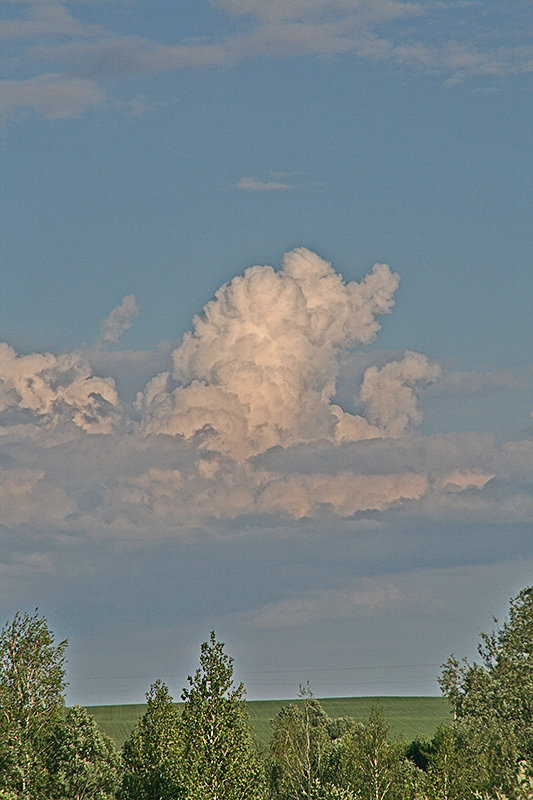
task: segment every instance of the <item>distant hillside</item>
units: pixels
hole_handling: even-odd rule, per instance
[[[431,737],[440,723],[450,722],[450,709],[447,701],[439,697],[353,697],[349,698],[330,698],[320,699],[321,704],[328,715],[333,718],[350,716],[362,721],[368,716],[371,706],[378,703],[383,707],[387,721],[390,723],[393,735],[400,735],[409,740],[421,737]],[[88,711],[93,715],[101,730],[110,736],[120,748],[145,710],[145,704],[128,705],[89,706]],[[247,701],[247,708],[254,731],[262,747],[267,745],[270,734],[270,724],[281,708],[294,700],[265,700],[261,701]]]

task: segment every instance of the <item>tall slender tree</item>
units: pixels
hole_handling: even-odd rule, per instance
[[[181,777],[182,755],[181,728],[180,714],[166,685],[159,678],[151,687],[147,695],[147,710],[137,724],[123,747],[122,756],[124,770],[122,796],[126,800],[176,800],[183,796],[184,790]]]
[[[281,709],[274,722],[270,750],[271,772],[271,783],[274,796],[280,800],[306,800],[316,795],[318,787],[322,786],[327,757],[331,746],[331,738],[328,728],[328,718],[318,700],[315,699],[308,687],[300,687],[300,703],[291,703]]]
[[[410,796],[410,787],[414,784],[411,765],[407,763],[405,757],[406,743],[390,741],[390,727],[386,720],[381,706],[372,706],[367,721],[351,729],[339,744],[340,754],[339,774],[340,782],[353,790],[356,795],[364,800],[402,800]]]
[[[182,715],[183,757],[183,774],[186,781],[186,800],[257,800],[264,797],[264,780],[262,763],[256,751],[245,707],[243,683],[237,686],[233,685],[233,659],[224,653],[224,643],[217,641],[213,630],[209,640],[201,645],[200,666],[193,677],[188,677],[189,687],[183,690],[182,699],[185,703]]]
[[[63,714],[65,681],[64,658],[67,640],[56,643],[44,617],[40,616],[37,608],[33,616],[17,613],[11,623],[6,623],[0,635],[0,738],[2,755],[0,765],[0,786],[28,800],[38,800],[46,795],[47,774],[46,767],[46,754],[49,741],[55,725]]]

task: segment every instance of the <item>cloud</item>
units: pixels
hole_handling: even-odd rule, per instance
[[[269,603],[252,612],[243,612],[241,616],[243,623],[255,629],[282,628],[313,624],[326,619],[331,621],[351,617],[365,609],[371,612],[396,606],[403,598],[403,594],[394,584],[376,585],[364,580],[362,589],[324,589],[312,591],[301,595]]]
[[[0,524],[5,526],[9,525],[13,526],[41,520],[47,524],[60,522],[76,510],[75,504],[68,496],[63,487],[47,483],[45,479],[46,474],[43,470],[27,469],[11,469],[7,470],[0,467]]]
[[[237,184],[237,188],[246,191],[281,191],[292,190],[296,188],[296,184],[290,184],[277,181],[263,181],[253,177],[242,177]]]
[[[93,376],[87,363],[79,354],[71,353],[58,355],[33,353],[28,355],[19,355],[7,343],[0,343],[0,417],[3,421],[2,433],[14,428],[19,432],[33,433],[36,427],[53,428],[71,426],[89,433],[109,433],[118,418],[119,399],[113,379]]]
[[[268,267],[253,267],[220,289],[173,354],[175,389],[170,390],[170,376],[164,373],[154,379],[137,403],[143,414],[145,434],[164,433],[202,441],[202,448],[217,450],[237,458],[244,458],[276,445],[286,446],[319,438],[335,438],[335,429],[344,414],[330,402],[334,394],[340,354],[353,344],[372,342],[379,328],[377,316],[390,312],[399,279],[386,265],[377,264],[361,283],[346,283],[325,260],[301,247],[285,255],[279,273]]]
[[[113,309],[109,315],[101,324],[101,331],[97,346],[104,346],[117,342],[123,333],[131,327],[133,318],[138,312],[135,296],[130,294],[124,297],[120,305]]]
[[[416,401],[416,390],[421,386],[434,382],[441,374],[440,366],[432,362],[423,354],[408,351],[402,360],[389,362],[380,369],[374,366],[368,368],[365,372],[360,392],[360,396],[366,407],[369,421],[381,429],[386,436],[401,436],[410,424],[421,423],[421,414]]]
[[[102,107],[107,103],[107,93],[92,80],[80,78],[67,77],[60,74],[45,74],[26,80],[0,80],[0,117],[7,121],[29,111],[39,114],[48,119],[64,119],[79,116],[90,108],[94,109]]]
[[[364,61],[382,61],[406,69],[424,71],[452,84],[472,78],[490,79],[529,74],[533,68],[533,44],[531,36],[531,14],[524,4],[514,3],[513,13],[496,4],[487,9],[464,3],[432,4],[394,0],[281,0],[265,3],[254,0],[216,0],[211,5],[227,17],[223,34],[206,36],[202,26],[195,37],[164,43],[147,37],[84,22],[73,15],[63,4],[46,1],[16,4],[28,13],[0,22],[0,36],[10,47],[8,66],[16,65],[18,78],[3,81],[0,108],[5,119],[16,119],[28,109],[47,118],[60,119],[81,115],[84,111],[102,107],[143,111],[150,101],[111,97],[110,84],[125,78],[200,67],[231,66],[261,55],[271,58],[318,57],[350,54]],[[284,190],[283,182],[244,177],[239,188],[260,191]],[[20,78],[21,66],[27,73]],[[42,72],[37,77],[29,70]]]
[[[372,342],[380,329],[379,317],[391,311],[400,277],[379,263],[360,281],[347,281],[318,255],[300,247],[285,255],[280,269],[255,265],[221,287],[174,350],[167,345],[152,353],[109,352],[104,348],[128,328],[137,309],[134,297],[128,294],[103,322],[97,348],[83,352],[18,354],[7,344],[0,344],[0,496],[3,523],[15,529],[29,525],[140,542],[146,537],[192,537],[197,527],[216,531],[238,519],[297,525],[311,519],[350,520],[354,526],[388,517],[439,520],[527,521],[533,518],[533,440],[498,444],[492,434],[420,434],[416,429],[422,418],[423,389],[441,379],[441,368],[425,355],[409,351],[395,355],[365,351],[351,376],[353,405],[344,386],[344,402],[336,393],[343,370],[357,359],[351,349]],[[504,380],[475,375],[451,378],[447,391],[475,390]]]
[[[261,495],[261,505],[267,513],[281,513],[296,518],[313,517],[320,512],[331,512],[342,517],[353,517],[357,512],[368,511],[382,511],[404,501],[417,500],[426,494],[429,487],[427,475],[406,473],[373,475],[362,475],[353,470],[329,475],[325,474],[303,475],[265,475]]]
[[[442,477],[440,481],[441,487],[449,491],[457,491],[461,492],[470,488],[482,489],[491,479],[495,477],[495,474],[486,473],[480,470],[470,470],[468,471],[456,469]]]
[[[442,375],[441,379],[430,390],[431,394],[447,396],[458,394],[462,395],[467,394],[482,396],[489,395],[498,390],[515,389],[522,388],[526,383],[525,378],[516,373],[500,371],[496,372],[481,372],[471,371],[467,372],[451,371]]]
[[[374,0],[370,2],[363,0],[274,0],[266,5],[259,0],[211,0],[212,5],[222,9],[234,17],[248,16],[263,21],[277,22],[316,18],[320,19],[328,15],[357,15],[364,19],[383,20],[390,20],[423,13],[423,9],[420,3],[410,2],[399,2],[395,0]]]
[[[96,33],[102,29],[98,26],[89,26],[75,19],[63,4],[55,2],[50,3],[46,2],[37,3],[33,2],[29,6],[25,17],[6,20],[0,20],[0,40],[41,38],[54,36],[85,36],[91,33]]]

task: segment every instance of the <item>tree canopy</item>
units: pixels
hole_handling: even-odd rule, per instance
[[[147,703],[146,711],[123,746],[122,754],[124,771],[123,782],[123,795],[131,800],[170,800],[182,796],[181,763],[182,751],[180,714],[166,686],[161,680],[157,680],[146,695]]]
[[[533,586],[522,590],[510,603],[508,620],[500,625],[494,618],[495,630],[489,634],[482,632],[478,650],[481,661],[470,664],[464,659],[460,661],[452,654],[443,667],[440,683],[443,693],[451,702],[454,710],[457,745],[461,750],[469,767],[470,783],[481,791],[488,791],[491,786],[500,786],[509,792],[515,781],[518,762],[522,759],[533,760]]]
[[[264,796],[264,781],[262,764],[257,752],[250,728],[244,702],[244,687],[242,683],[235,687],[233,681],[233,659],[224,652],[224,644],[218,641],[213,630],[209,640],[201,645],[200,664],[194,675],[188,677],[189,687],[183,690],[182,699],[185,703],[182,715],[184,773],[187,781],[187,800],[252,800]]]
[[[442,669],[440,684],[454,711],[453,723],[441,726],[430,740],[394,741],[380,705],[373,707],[367,720],[330,719],[307,685],[297,701],[284,706],[273,722],[269,753],[259,754],[248,720],[243,683],[233,684],[233,660],[213,633],[200,647],[200,665],[183,690],[181,711],[163,681],[157,680],[146,695],[146,709],[119,755],[87,710],[78,706],[64,708],[66,639],[57,644],[44,616],[18,613],[0,632],[0,800],[533,800],[533,586],[511,599],[508,618],[488,634],[481,634],[477,661],[459,660],[452,654]]]
[[[0,780],[5,788],[31,800],[42,797],[46,787],[46,774],[45,761],[49,739],[56,723],[60,720],[64,707],[63,691],[66,685],[65,681],[64,656],[67,640],[56,643],[44,617],[40,616],[37,609],[33,615],[17,613],[11,623],[6,623],[0,635],[0,727],[1,761]]]

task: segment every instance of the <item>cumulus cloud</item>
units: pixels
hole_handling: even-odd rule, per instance
[[[338,380],[355,347],[373,342],[380,328],[379,316],[391,312],[400,277],[379,263],[360,281],[346,281],[326,260],[301,247],[285,255],[280,269],[256,265],[221,287],[174,350],[167,346],[152,354],[106,351],[130,325],[137,308],[133,295],[127,295],[103,322],[97,348],[87,352],[18,354],[7,344],[0,344],[0,496],[3,523],[16,527],[37,521],[58,527],[136,538],[157,530],[165,536],[236,518],[299,520],[326,517],[362,520],[386,513],[419,513],[434,519],[458,515],[489,519],[505,514],[525,520],[533,511],[532,441],[498,444],[491,434],[420,435],[415,429],[421,418],[421,390],[440,378],[441,368],[423,354],[408,351],[394,357],[367,351],[353,379],[354,414],[337,395]],[[150,378],[133,403],[135,387]],[[128,398],[119,397],[113,372]],[[460,385],[478,381],[461,375]]]
[[[18,355],[14,349],[5,343],[0,343],[0,417],[2,424],[0,431],[6,432],[16,425],[18,431],[24,430],[29,431],[35,427],[56,427],[68,424],[89,433],[109,433],[117,417],[119,401],[114,381],[110,378],[100,378],[93,375],[87,363],[78,353],[67,353],[59,355],[34,353],[26,355]]]
[[[145,433],[163,433],[198,439],[206,449],[215,449],[238,458],[244,458],[276,445],[287,446],[320,438],[335,439],[335,428],[343,416],[342,410],[330,403],[335,389],[339,358],[343,350],[357,343],[371,343],[379,328],[378,315],[390,312],[399,279],[385,264],[377,264],[361,282],[345,282],[329,263],[303,247],[285,255],[280,271],[256,265],[220,289],[173,354],[175,389],[169,390],[170,375],[164,374],[154,379],[137,403],[143,412]]]
[[[383,431],[384,435],[395,437],[403,434],[409,424],[421,422],[421,413],[417,405],[416,390],[420,387],[436,380],[442,372],[439,365],[430,361],[425,355],[408,351],[402,360],[389,362],[380,369],[374,366],[368,368],[365,372],[360,392],[360,396],[366,407],[369,421]]]

